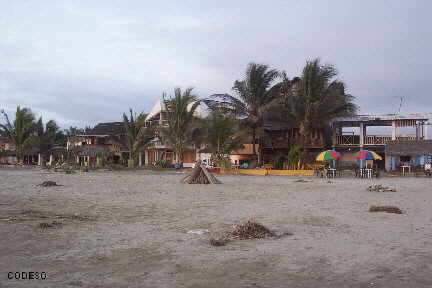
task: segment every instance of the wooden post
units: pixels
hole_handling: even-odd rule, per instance
[[[143,166],[142,165],[142,152],[139,152],[139,167]]]
[[[40,153],[38,155],[38,166],[42,166],[42,157]]]
[[[396,126],[396,122],[394,119],[392,122],[392,140],[396,140],[396,131],[397,133]]]
[[[150,164],[149,161],[149,152],[146,148],[145,152],[145,156],[144,154],[145,158],[144,156],[145,165],[149,165]]]
[[[426,120],[423,124],[423,138],[424,140],[428,140],[429,132],[429,122],[427,121]]]
[[[50,158],[49,162],[50,164],[48,165],[52,166],[53,156],[51,153],[49,160]]]

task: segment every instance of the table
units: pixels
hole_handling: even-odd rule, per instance
[[[369,168],[363,168],[359,169],[359,177],[362,178],[372,178],[373,173],[373,169]]]
[[[332,178],[335,178],[336,173],[336,169],[332,168],[326,169],[326,172],[327,170],[326,176],[328,179],[329,175],[330,174]]]
[[[411,173],[411,166],[407,165],[403,165],[405,166],[401,166],[402,170],[402,173],[405,174],[405,168],[408,168],[408,172]]]
[[[372,175],[373,169],[367,168],[365,169],[366,175],[367,178],[372,178]]]

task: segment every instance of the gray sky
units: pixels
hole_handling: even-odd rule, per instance
[[[201,98],[216,93],[231,92],[232,83],[243,76],[246,65],[250,62],[264,63],[284,71],[291,77],[299,75],[306,61],[319,56],[324,63],[333,63],[339,71],[339,78],[347,84],[350,93],[356,97],[362,113],[395,113],[398,109],[400,96],[405,96],[401,112],[432,112],[432,78],[430,74],[432,43],[432,1],[375,1],[250,1],[95,1],[74,1],[70,0],[42,1],[0,0],[0,107],[11,113],[17,105],[30,107],[45,119],[55,118],[62,127],[92,125],[98,122],[120,120],[121,114],[130,107],[148,112],[164,91],[171,93],[175,86],[185,87],[192,86]]]

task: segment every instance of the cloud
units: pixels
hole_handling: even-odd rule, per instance
[[[372,1],[334,1],[330,4],[319,1],[313,1],[294,3],[290,1],[218,1],[214,2],[178,1],[129,1],[127,6],[123,1],[59,1],[48,4],[38,1],[0,1],[0,9],[3,13],[0,22],[0,106],[14,110],[17,104],[29,106],[46,118],[57,117],[63,126],[94,124],[98,122],[118,120],[123,112],[130,108],[148,111],[163,92],[171,92],[174,87],[196,87],[196,91],[202,98],[214,93],[230,92],[233,82],[243,76],[247,64],[252,61],[263,63],[287,72],[290,77],[299,75],[306,60],[317,57],[336,66],[340,79],[346,82],[350,93],[356,97],[362,113],[390,113],[397,110],[400,97],[404,97],[402,112],[429,112],[432,102],[428,93],[432,89],[428,70],[432,63],[430,56],[432,41],[429,36],[432,24],[428,14],[432,7],[429,1],[417,1],[413,4],[405,1],[380,2]]]

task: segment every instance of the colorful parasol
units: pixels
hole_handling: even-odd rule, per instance
[[[336,160],[341,157],[340,153],[334,150],[326,150],[317,155],[316,160],[317,161],[325,161]]]
[[[372,160],[382,160],[382,157],[375,152],[368,150],[362,150],[360,151],[359,151],[354,154],[357,159]]]

